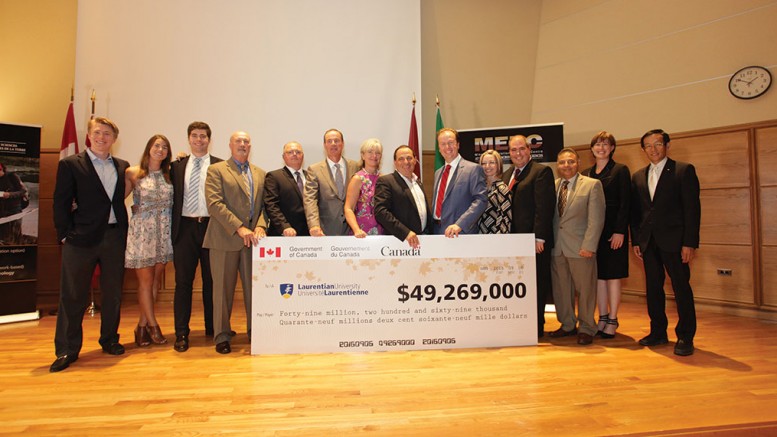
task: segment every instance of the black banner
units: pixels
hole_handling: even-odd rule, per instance
[[[37,319],[36,302],[37,254],[39,210],[40,136],[41,132],[40,127],[0,123],[0,317],[0,321],[6,321],[5,316],[33,313]],[[29,319],[29,318],[10,320],[12,321]]]
[[[460,144],[459,153],[466,159],[474,162],[478,162],[483,151],[493,149],[499,152],[503,159],[503,164],[510,164],[508,139],[514,135],[524,135],[527,139],[527,143],[531,147],[532,159],[539,162],[555,162],[559,151],[564,147],[563,123],[548,124],[464,130],[459,130]]]

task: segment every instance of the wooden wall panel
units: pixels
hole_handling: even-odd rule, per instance
[[[763,286],[762,301],[763,305],[772,307],[772,309],[777,310],[777,247],[762,247],[762,274]]]
[[[700,197],[702,213],[701,217],[700,240],[706,244],[734,244],[751,246],[752,242],[751,227],[751,215],[750,192],[749,188],[736,188],[732,189],[702,190]]]
[[[773,246],[777,245],[777,186],[761,187],[760,197],[761,201],[761,241],[764,246]]]
[[[38,244],[42,246],[45,245],[58,245],[57,237],[53,222],[53,208],[52,199],[41,199],[39,203],[39,229]]]
[[[41,151],[40,158],[40,177],[39,197],[41,198],[52,199],[56,178],[56,174],[59,158],[59,152],[47,151]]]
[[[764,128],[756,129],[755,134],[756,152],[758,157],[757,161],[758,175],[762,186],[777,185],[777,127]]]
[[[719,133],[672,139],[668,154],[672,159],[692,163],[696,168],[702,189],[740,187],[750,187],[749,145],[749,133],[747,129],[742,131]]]
[[[711,302],[729,302],[743,304],[755,304],[754,293],[752,250],[749,246],[711,245],[706,244],[701,246],[691,265],[691,283],[696,300]],[[624,281],[623,286],[624,290],[634,293],[644,295],[645,291],[645,278],[642,263],[632,254],[630,258],[630,277]],[[667,275],[664,287],[665,292],[669,297],[674,295],[670,280]],[[718,268],[732,270],[732,276],[722,276],[717,273]]]

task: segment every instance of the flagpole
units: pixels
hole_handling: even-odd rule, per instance
[[[97,283],[100,275],[99,265],[97,265],[93,274],[90,286],[90,293],[91,301],[90,305],[86,308],[86,313],[93,317],[100,312],[100,306],[95,303],[95,290],[94,284]],[[95,109],[96,93],[94,89],[93,89],[90,96],[91,104],[91,111],[90,120],[94,119]],[[87,147],[91,146],[88,133],[88,128],[87,130],[86,143]]]

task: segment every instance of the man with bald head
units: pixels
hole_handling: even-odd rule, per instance
[[[214,340],[217,352],[223,354],[231,353],[232,328],[229,324],[238,272],[242,283],[247,323],[247,330],[250,342],[251,326],[251,262],[252,246],[256,245],[260,239],[266,236],[266,220],[264,216],[263,196],[265,177],[265,171],[249,163],[251,144],[250,136],[245,132],[236,132],[231,135],[229,144],[231,155],[230,159],[208,166],[205,188],[205,196],[210,219],[202,247],[209,248],[211,271],[213,279],[214,321]]]
[[[295,141],[284,144],[282,156],[285,165],[281,168],[267,173],[265,185],[265,208],[269,221],[268,236],[310,236],[305,213],[303,199],[305,182],[307,178],[307,173],[302,167],[304,159],[304,153],[301,145]]]

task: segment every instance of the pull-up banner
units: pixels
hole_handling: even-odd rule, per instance
[[[515,135],[524,135],[527,139],[527,143],[531,149],[532,159],[539,162],[555,162],[559,151],[564,147],[563,122],[553,124],[545,124],[505,127],[464,130],[459,130],[460,144],[459,152],[463,158],[475,162],[479,162],[480,156],[484,151],[492,149],[500,153],[504,164],[510,164],[509,149],[509,138]]]
[[[0,123],[0,323],[37,319],[38,315],[36,308],[36,273],[38,227],[38,205],[41,127],[37,126],[20,125]]]

